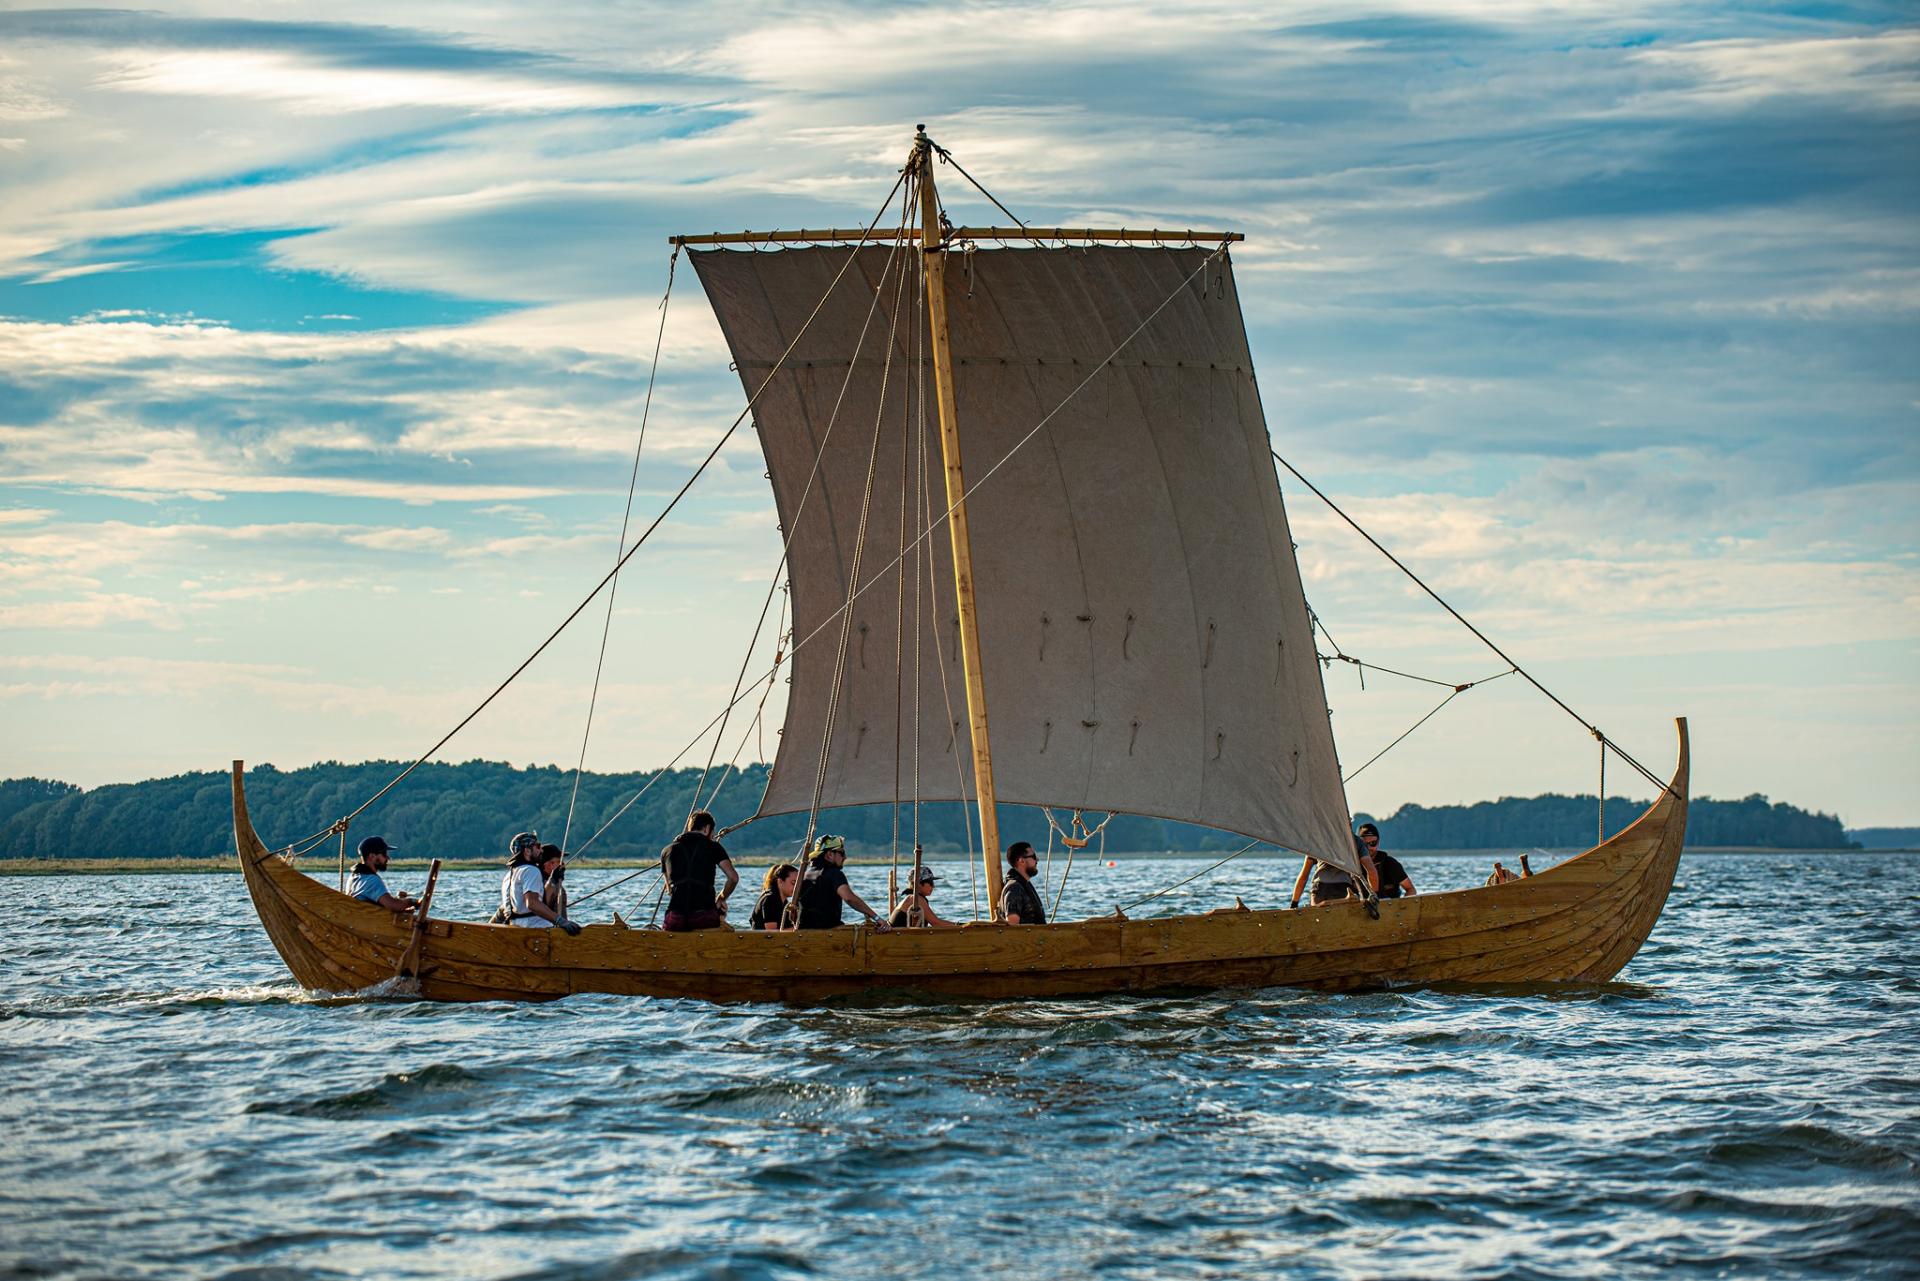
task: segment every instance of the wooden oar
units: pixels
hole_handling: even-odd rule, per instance
[[[395,968],[395,977],[414,976],[423,947],[428,913],[441,867],[441,859],[435,858],[430,862],[429,873],[422,896],[417,904],[411,937]]]

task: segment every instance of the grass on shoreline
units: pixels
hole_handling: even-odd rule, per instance
[[[90,858],[0,860],[0,877],[48,875],[237,874],[240,870],[237,857]],[[1833,854],[1874,855],[1916,852],[1905,850],[1813,850],[1754,847],[1688,847],[1687,854]],[[1396,850],[1401,858],[1512,858],[1517,851],[1503,848],[1479,850]],[[1123,862],[1147,858],[1212,859],[1223,857],[1222,851],[1172,851],[1108,852],[1107,857]],[[498,870],[504,866],[502,860],[487,858],[443,859],[443,871]],[[604,869],[637,869],[657,867],[656,859],[583,859],[580,865]],[[756,868],[773,860],[774,854],[745,851],[734,860],[743,867]],[[425,859],[393,860],[389,872],[424,872],[430,861]],[[1286,851],[1260,850],[1241,856],[1246,859],[1293,859],[1299,856]],[[850,857],[851,866],[887,866],[889,857]],[[956,851],[935,851],[926,856],[930,862],[946,863],[965,856]],[[301,861],[307,871],[335,868],[336,863],[310,857]],[[1544,850],[1548,854],[1571,855],[1579,850]]]

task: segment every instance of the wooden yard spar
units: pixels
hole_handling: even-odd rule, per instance
[[[988,903],[998,903],[1001,870],[995,801],[1151,815],[1220,828],[1358,871],[1322,679],[1226,250],[1237,234],[950,227],[931,174],[943,152],[920,129],[902,174],[904,213],[890,250],[868,229],[682,236],[736,362],[764,453],[783,530],[792,613],[787,721],[757,816],[863,804],[900,802],[901,734],[912,734],[915,800],[957,800],[978,806]],[[665,932],[589,924],[581,934],[423,919],[409,924],[299,873],[291,857],[344,830],[361,810],[275,854],[256,835],[234,763],[235,841],[262,924],[297,979],[308,987],[347,991],[403,975],[430,999],[542,999],[584,991],[806,1001],[879,988],[986,997],[1271,984],[1345,988],[1432,981],[1591,981],[1612,978],[1648,936],[1669,889],[1685,826],[1688,751],[1681,721],[1679,766],[1635,825],[1565,864],[1514,884],[1401,900],[1129,921],[1123,914],[1032,928],[982,922],[965,931]],[[887,376],[901,351],[934,389],[946,509],[926,502],[927,427],[909,411],[891,427]],[[914,250],[925,346],[900,342],[898,300],[884,360],[864,353],[880,294],[901,298]],[[918,510],[871,501],[875,474],[907,476],[921,458]],[[910,572],[914,653],[958,652],[960,690],[954,691],[943,658],[931,673],[904,669]],[[842,406],[876,404],[870,440],[835,440]],[[954,776],[922,787],[921,756],[950,759]],[[869,576],[859,552],[870,541],[901,553]],[[694,482],[692,478],[616,564],[616,574]],[[894,724],[894,753],[870,749],[869,727]],[[966,720],[924,720],[919,708],[959,705]],[[892,671],[866,661],[868,642],[895,655]],[[963,289],[949,277],[954,250],[964,249]],[[840,648],[809,643],[831,628]],[[910,250],[905,210],[918,206]]]

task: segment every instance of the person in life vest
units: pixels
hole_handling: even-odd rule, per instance
[[[373,903],[401,916],[413,912],[417,905],[405,892],[395,893],[389,891],[381,875],[389,864],[389,856],[393,849],[381,836],[370,836],[360,842],[357,848],[358,860],[352,868],[347,891],[350,897]]]
[[[545,897],[547,880],[561,865],[561,857],[556,846],[551,856],[546,855],[536,834],[524,832],[515,836],[510,845],[510,860],[501,887],[501,905],[494,918],[496,923],[529,928],[561,928],[571,935],[577,935],[581,928],[548,904]]]
[[[738,885],[739,877],[725,848],[712,837],[717,825],[713,815],[703,810],[691,814],[685,831],[661,852],[661,867],[667,883],[667,907],[662,926],[671,933],[722,928],[728,900]],[[713,880],[717,871],[725,873],[725,888],[716,897]]]

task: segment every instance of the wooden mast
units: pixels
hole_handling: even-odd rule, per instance
[[[932,172],[932,143],[920,125],[914,143],[922,222],[921,231],[930,337],[947,498],[951,509],[950,530],[963,667],[989,915],[998,919],[1002,879],[994,784],[976,606],[964,477],[950,352],[945,276],[946,261],[936,187]]]

